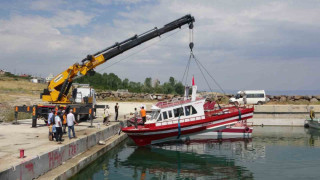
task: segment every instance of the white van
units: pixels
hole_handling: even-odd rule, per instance
[[[230,98],[229,101],[231,103],[237,102],[239,104],[244,104],[244,98],[245,96],[247,103],[245,104],[256,104],[260,105],[266,103],[268,101],[264,90],[246,90],[244,91],[238,91],[238,92],[235,97]]]

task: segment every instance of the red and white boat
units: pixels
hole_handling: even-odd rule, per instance
[[[224,129],[235,124],[239,121],[252,118],[254,109],[253,107],[239,106],[228,106],[209,110],[205,110],[206,98],[196,98],[197,86],[193,85],[192,88],[192,95],[190,99],[188,93],[190,88],[186,88],[185,93],[185,97],[163,102],[159,102],[151,107],[151,117],[147,119],[146,123],[142,125],[126,127],[122,127],[122,131],[128,135],[137,145],[142,146],[170,141],[188,137],[189,136],[209,132],[216,131]]]

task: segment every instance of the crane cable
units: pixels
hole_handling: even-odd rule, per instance
[[[136,51],[137,52],[134,52],[131,54],[115,62],[98,71],[98,72],[102,72],[102,71],[115,65],[116,64],[120,63],[120,62],[125,60],[145,50],[158,43],[174,35],[182,30],[186,28],[187,27],[182,27],[184,28],[181,28],[177,31],[174,32],[169,35],[164,37],[164,38],[159,39],[158,41],[154,42],[147,46],[141,49]]]
[[[216,80],[203,65],[195,56],[193,52],[194,43],[193,42],[193,37],[194,39],[193,32],[193,28],[191,29],[189,29],[189,43],[190,53],[189,60],[188,60],[186,68],[183,75],[181,83],[182,81],[182,84],[185,79],[184,85],[187,86],[188,72],[189,74],[190,64],[192,59],[194,59],[207,85],[211,92],[213,92],[213,91],[208,81],[203,72],[203,70],[205,71],[214,82],[219,88],[223,93],[224,97],[226,95],[225,91],[223,89],[220,85]],[[217,102],[218,105],[221,110],[221,107],[219,103]],[[214,98],[217,98],[217,94],[216,92],[216,97]]]

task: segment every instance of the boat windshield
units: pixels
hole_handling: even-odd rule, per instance
[[[160,113],[160,111],[158,110],[154,110],[156,111],[152,111],[151,114],[151,119],[157,119],[157,118]]]

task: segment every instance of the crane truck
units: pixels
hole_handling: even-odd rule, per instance
[[[94,99],[95,95],[90,93],[81,103],[77,103],[76,98],[77,90],[75,87],[70,94],[69,92],[75,79],[87,75],[92,75],[95,73],[94,68],[119,55],[126,51],[131,49],[154,38],[159,37],[164,34],[187,24],[189,25],[189,29],[193,28],[194,17],[189,14],[182,17],[165,25],[161,28],[156,27],[146,32],[139,35],[135,35],[132,37],[121,42],[117,42],[113,45],[92,55],[87,55],[80,63],[76,63],[67,68],[66,70],[57,75],[49,82],[48,87],[39,95],[42,101],[49,103],[45,105],[41,104],[30,106],[15,106],[15,118],[17,123],[18,114],[19,112],[32,113],[32,127],[37,127],[37,119],[43,119],[47,120],[50,110],[56,109],[65,109],[67,111],[72,108],[76,118],[78,119],[80,115],[90,115],[91,121],[97,108],[107,108],[103,105],[94,104]]]

